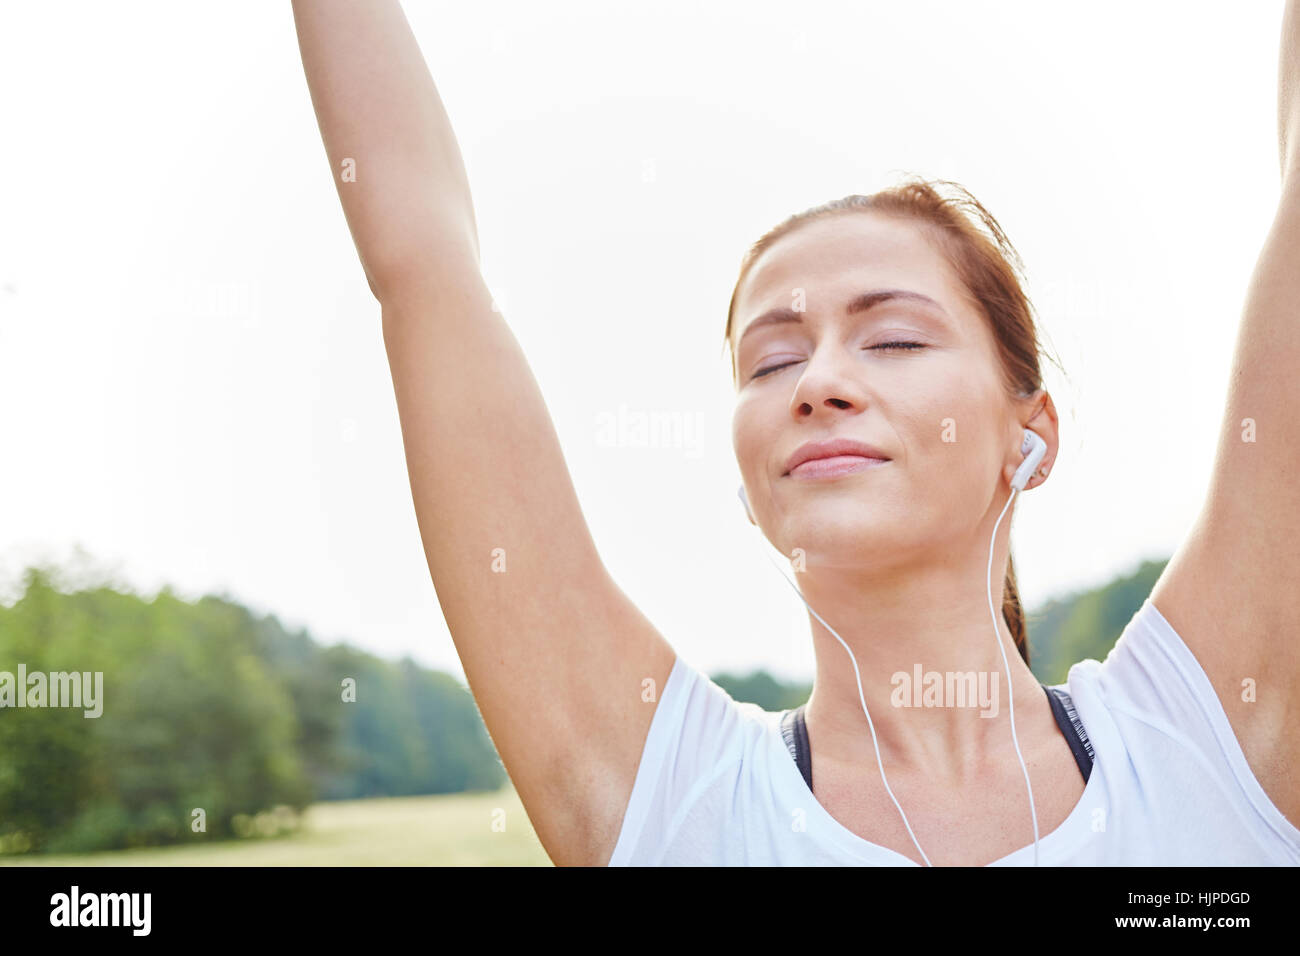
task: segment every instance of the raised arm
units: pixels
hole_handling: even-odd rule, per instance
[[[1294,0],[1288,0],[1283,17],[1278,79],[1278,125],[1279,151],[1284,189],[1288,179],[1300,174],[1300,5]]]
[[[363,268],[378,299],[385,297],[375,281],[380,277],[391,284],[407,281],[440,243],[467,244],[478,262],[478,238],[469,185],[460,152],[444,107],[398,0],[293,0],[293,9],[304,71],[334,180]]]
[[[675,659],[674,651],[613,582],[597,554],[540,390],[511,330],[493,302],[480,273],[476,226],[462,157],[435,87],[397,0],[294,0],[293,8],[308,84],[340,199],[371,288],[379,301],[415,510],[429,570],[456,648],[487,728],[547,851],[556,863],[604,864],[613,850],[655,707],[641,692],[648,677],[661,692]]]
[[[1300,710],[1300,471],[1300,0],[1287,0],[1283,20],[1279,64],[1278,127],[1281,186],[1277,211],[1249,282],[1236,342],[1226,405],[1207,500],[1187,540],[1169,562],[1150,598],[1184,639],[1211,680],[1257,780],[1281,811],[1300,826],[1300,778],[1290,770],[1300,759],[1300,736],[1293,728],[1294,714]]]

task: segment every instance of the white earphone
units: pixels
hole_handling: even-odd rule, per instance
[[[986,573],[986,590],[997,644],[1002,656],[1006,678],[1010,718],[1013,740],[1028,790],[1034,834],[1034,866],[1039,866],[1039,833],[1031,783],[1020,749],[1015,729],[1014,698],[1009,666],[998,626],[991,592],[991,572],[994,546],[998,528],[1016,494],[1025,487],[1047,452],[1047,445],[1043,439],[1030,429],[1025,429],[1020,451],[1025,456],[1010,482],[1011,492],[996,522],[990,542],[988,566]],[[838,634],[808,603],[794,583],[776,562],[772,562],[810,611],[840,643],[849,654],[853,664],[858,687],[860,701],[872,735],[877,761],[885,788],[903,820],[905,826],[926,865],[933,866],[917,841],[904,812],[889,787],[884,771],[872,721],[865,702],[858,665],[852,651]],[[742,483],[739,490],[739,496],[751,521],[755,521]]]
[[[1024,489],[1033,473],[1039,465],[1047,451],[1047,446],[1044,440],[1031,430],[1025,429],[1020,451],[1026,457],[1015,473],[1011,481],[1011,486],[1018,491]]]

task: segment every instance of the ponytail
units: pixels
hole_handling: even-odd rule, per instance
[[[1027,666],[1030,662],[1030,654],[1025,625],[1024,614],[1017,588],[1013,557],[1009,554],[1006,577],[1004,582],[1003,615],[1018,650]]]

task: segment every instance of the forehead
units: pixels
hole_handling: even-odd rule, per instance
[[[963,286],[947,261],[919,224],[894,217],[858,212],[833,216],[800,226],[759,255],[737,291],[732,340],[737,341],[750,321],[770,307],[788,306],[801,288],[809,310],[835,307],[859,293],[876,288],[901,288],[931,296],[955,314],[967,297]]]

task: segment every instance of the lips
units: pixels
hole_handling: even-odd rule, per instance
[[[882,451],[866,443],[844,438],[838,438],[822,441],[805,443],[797,448],[787,461],[786,468],[783,476],[787,476],[799,465],[810,460],[851,456],[876,459],[891,460]]]

